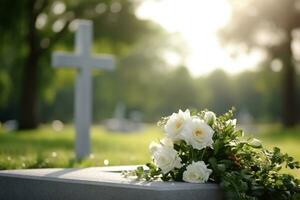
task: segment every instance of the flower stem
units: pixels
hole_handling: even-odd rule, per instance
[[[191,146],[190,152],[191,150],[191,155],[192,159],[190,160],[194,161],[194,150]]]
[[[202,161],[204,156],[204,155],[206,151],[206,148],[205,148],[202,153],[201,158]]]

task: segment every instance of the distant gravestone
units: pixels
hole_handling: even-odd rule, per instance
[[[126,111],[126,107],[125,107],[124,103],[120,102],[118,103],[117,104],[114,114],[114,118],[117,119],[121,120],[125,118]]]
[[[6,131],[10,132],[14,131],[18,129],[18,121],[16,120],[9,120],[5,122],[3,126]]]
[[[253,124],[253,116],[245,109],[240,109],[242,110],[238,113],[237,118],[238,119],[240,128],[243,129],[246,134],[255,134],[259,132],[258,127],[254,122]]]
[[[130,115],[130,120],[131,120],[136,123],[141,123],[142,121],[142,113],[141,112],[136,110],[137,111],[134,111],[130,112],[129,117]]]
[[[125,133],[138,131],[142,131],[144,126],[143,125],[141,121],[141,113],[138,111],[134,111],[130,112],[129,118],[130,119],[126,118],[126,107],[122,102],[118,102],[120,103],[117,103],[116,108],[114,114],[114,118],[108,119],[103,121],[103,123],[107,130],[111,131],[112,132],[120,132]]]
[[[80,159],[90,154],[90,142],[89,131],[91,122],[92,98],[92,88],[91,71],[93,67],[99,69],[112,70],[114,65],[112,56],[107,55],[95,56],[91,56],[92,36],[92,22],[88,20],[78,20],[75,41],[75,53],[70,54],[70,53],[57,52],[53,53],[52,58],[52,65],[55,67],[65,66],[65,67],[77,69],[77,73],[75,91],[75,117],[76,135],[75,144],[76,158]]]

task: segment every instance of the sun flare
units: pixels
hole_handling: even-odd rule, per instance
[[[230,57],[228,53],[221,46],[217,37],[217,31],[229,22],[231,15],[231,8],[227,0],[216,0],[204,1],[188,0],[184,1],[178,0],[167,0],[155,1],[149,0],[141,4],[137,11],[137,16],[144,19],[151,19],[158,23],[169,32],[174,33],[179,33],[186,42],[189,49],[189,53],[185,63],[193,76],[205,75],[216,69],[220,68],[231,74],[238,73],[247,69],[252,69],[263,56],[259,51],[249,55],[244,55],[234,59]],[[171,56],[166,56],[167,61],[174,65],[177,61],[181,61],[173,55]]]

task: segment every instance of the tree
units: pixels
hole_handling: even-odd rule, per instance
[[[235,90],[232,90],[232,82],[225,72],[221,70],[216,70],[211,74],[206,82],[208,91],[209,91],[209,96],[210,98],[208,108],[215,111],[216,113],[220,114],[226,112],[226,109],[230,108],[231,106],[235,106],[236,104],[235,94]]]
[[[268,53],[267,59],[271,61],[275,59],[279,60],[283,64],[282,77],[282,92],[283,102],[282,109],[283,117],[282,115],[283,124],[287,127],[294,126],[297,120],[296,115],[297,110],[296,105],[296,84],[295,61],[293,54],[292,43],[296,41],[293,36],[295,32],[300,26],[299,0],[266,0],[262,1],[256,0],[249,0],[245,1],[231,0],[233,7],[233,12],[231,20],[225,28],[220,33],[223,42],[227,45],[234,45],[238,51],[245,47],[246,51],[250,50],[260,49]]]
[[[16,1],[4,0],[1,2],[0,17],[1,23],[0,28],[2,31],[1,38],[3,41],[5,36],[10,37],[9,43],[14,43],[14,38],[17,38],[19,48],[14,49],[22,59],[23,65],[19,79],[21,79],[20,85],[20,98],[19,129],[29,129],[36,128],[39,122],[38,117],[38,103],[41,91],[49,85],[44,83],[51,79],[50,75],[45,73],[49,71],[50,66],[46,64],[42,65],[42,61],[50,57],[50,51],[56,44],[63,44],[70,47],[71,38],[65,34],[68,30],[76,18],[85,18],[93,20],[97,25],[95,29],[96,40],[100,38],[109,42],[113,48],[112,52],[117,54],[122,50],[136,41],[144,33],[148,31],[148,24],[136,17],[134,13],[135,5],[130,1],[117,1],[105,0],[101,2],[93,0],[89,0],[73,1],[69,0],[61,1],[39,0],[24,0]],[[19,66],[4,66],[6,69],[11,68],[16,68]]]

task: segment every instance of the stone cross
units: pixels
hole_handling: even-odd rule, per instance
[[[89,20],[78,20],[75,41],[75,53],[69,53],[57,52],[53,53],[52,58],[52,65],[55,67],[64,66],[69,68],[73,68],[77,69],[77,73],[75,91],[75,119],[76,135],[75,144],[76,158],[81,159],[90,154],[90,139],[89,132],[91,121],[92,101],[91,103],[92,95],[92,82],[91,71],[93,67],[100,69],[112,70],[114,66],[114,62],[112,56],[107,55],[95,56],[91,56],[92,36],[92,22]]]

